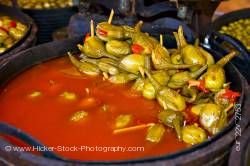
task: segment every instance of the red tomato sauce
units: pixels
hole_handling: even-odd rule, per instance
[[[147,128],[120,134],[113,134],[114,126],[116,117],[122,114],[129,114],[133,115],[133,119],[132,126],[147,123],[157,123],[157,115],[161,108],[156,101],[144,99],[140,94],[131,90],[131,84],[121,85],[114,85],[105,80],[101,76],[93,77],[81,74],[75,69],[67,58],[60,58],[36,66],[24,72],[8,83],[8,85],[2,89],[0,96],[0,121],[10,124],[26,132],[47,146],[56,148],[54,152],[66,158],[82,160],[110,160],[133,159],[145,157],[151,157],[176,152],[187,147],[185,143],[179,142],[173,129],[166,127],[166,131],[164,136],[160,143],[152,143],[145,140]],[[71,114],[83,110],[88,112],[88,116],[79,122],[74,122],[70,121]],[[59,95],[66,91],[76,94],[77,98],[75,100],[67,101]],[[112,152],[114,151],[104,152],[106,147],[119,147],[117,146],[126,148],[133,151],[122,151]],[[41,92],[40,96],[32,98],[28,95],[35,91]],[[20,145],[18,142],[6,137],[12,143]],[[67,148],[76,146],[78,150],[74,151]],[[107,111],[102,110],[103,105],[107,106]],[[83,104],[87,100],[91,100],[90,104]],[[62,150],[63,146],[66,149]]]

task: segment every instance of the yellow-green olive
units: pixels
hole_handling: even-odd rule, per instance
[[[197,126],[199,125],[195,124],[193,125],[188,125],[183,127],[182,132],[183,141],[186,143],[193,145],[196,144],[203,142],[207,139],[206,131],[201,128]]]

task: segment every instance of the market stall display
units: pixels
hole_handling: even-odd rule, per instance
[[[71,0],[39,0],[17,0],[18,5],[23,9],[49,9],[62,8],[69,7],[73,6],[73,1]],[[13,5],[12,4],[10,0],[2,0],[0,3],[1,4],[9,6]]]
[[[63,133],[68,135],[66,131],[71,130],[70,137],[62,135],[64,141],[75,141],[81,144],[82,139],[88,139],[83,135],[91,132],[78,132],[77,125],[86,131],[90,130],[94,137],[101,135],[105,144],[112,145],[119,140],[126,140],[129,146],[134,140],[142,145],[151,149],[154,154],[134,153],[133,160],[129,160],[124,153],[117,153],[115,158],[110,152],[105,157],[96,153],[91,154],[78,152],[75,156],[60,152],[56,155],[51,152],[42,154],[54,160],[36,156],[36,160],[29,160],[34,155],[30,154],[23,160],[30,163],[43,162],[59,163],[66,162],[88,164],[82,160],[92,159],[94,163],[104,160],[120,159],[118,163],[146,164],[159,163],[173,163],[199,165],[206,163],[217,165],[225,162],[226,155],[233,140],[233,132],[234,121],[233,117],[228,119],[228,123],[225,127],[218,130],[217,125],[224,126],[222,122],[218,123],[231,110],[223,109],[217,112],[218,108],[226,108],[233,104],[220,97],[225,95],[228,100],[240,96],[236,103],[249,102],[245,94],[246,81],[231,63],[226,64],[225,58],[213,50],[204,51],[203,48],[186,43],[180,28],[176,38],[181,43],[178,48],[166,49],[162,44],[163,40],[158,41],[146,34],[139,31],[140,21],[136,28],[125,26],[116,26],[105,22],[98,25],[96,31],[97,36],[92,35],[86,36],[84,45],[77,45],[81,52],[81,61],[70,54],[70,59],[65,58],[44,62],[65,55],[68,51],[75,52],[77,43],[82,43],[83,38],[51,43],[37,47],[7,61],[2,70],[9,69],[8,77],[20,70],[26,69],[37,63],[45,62],[23,73],[7,84],[11,91],[17,88],[23,95],[28,110],[34,110],[35,115],[39,112],[41,118],[52,111],[45,106],[52,107],[51,101],[59,104],[53,111],[55,116],[46,117],[48,123],[57,121],[57,125],[61,126],[61,121],[70,125],[62,127]],[[207,118],[218,115],[209,112],[214,111],[220,114],[219,118],[212,118],[211,127],[204,118],[199,118],[197,125],[190,123],[196,119],[191,116],[191,109],[185,110],[194,96],[190,96],[182,90],[182,84],[186,85],[190,82],[198,92],[212,94],[212,102],[204,98],[203,102],[209,102],[214,109],[207,109],[202,105],[200,115],[197,107],[193,109],[195,116]],[[141,93],[131,90],[132,84],[126,81],[141,78],[149,81],[156,90],[155,96],[158,101],[144,99]],[[216,81],[210,78],[210,74],[215,74],[214,78],[218,78],[218,82],[212,86],[202,86],[202,81],[196,80],[175,82],[177,75],[192,72],[205,70],[208,66],[207,72],[204,76],[205,80]],[[177,49],[197,52],[193,58],[204,59],[205,63],[201,66],[188,63],[187,58],[181,57],[184,64],[179,63],[178,56],[173,54]],[[172,70],[166,73],[160,73],[158,77],[166,79],[165,75],[170,76],[166,85],[159,85],[157,78],[151,70],[155,69],[157,62],[162,62]],[[38,136],[41,129],[33,130],[32,135],[48,145],[53,145],[53,134],[46,135],[46,140]],[[230,89],[221,90],[229,85],[221,86],[225,80],[220,77],[225,74],[230,83]],[[23,85],[17,85],[18,80],[24,80],[25,76],[35,80]],[[10,70],[13,61],[22,62],[17,70]],[[169,154],[158,149],[166,150],[165,145],[171,146],[173,151]],[[44,106],[42,112],[35,105],[42,101]],[[154,60],[150,68],[147,58],[147,54]],[[12,114],[9,110],[4,119],[11,119]],[[0,81],[6,82],[6,74],[0,76]],[[172,147],[176,145],[185,150],[179,151]],[[44,123],[37,121],[37,125],[44,128]],[[131,35],[134,36],[131,41],[124,40]],[[25,61],[36,54],[32,62]],[[123,50],[115,49],[117,45],[122,45]],[[95,139],[91,138],[85,141],[95,143]],[[27,120],[27,126],[22,129],[30,131],[29,126]],[[218,68],[219,77],[215,73],[214,68]],[[170,52],[170,61],[167,57],[166,51]],[[227,57],[234,57],[236,53],[231,53]],[[95,118],[99,119],[95,124],[91,123]],[[7,91],[5,91],[5,97],[10,99]],[[173,93],[176,98],[168,99]],[[35,81],[39,81],[41,83],[30,85]],[[30,77],[34,72],[38,77]],[[29,145],[34,143],[34,138],[32,142],[26,141]],[[112,42],[105,46],[103,42]],[[169,88],[176,84],[178,88]],[[171,92],[167,97],[165,91]],[[16,161],[21,160],[12,155]],[[186,144],[197,144],[190,147]],[[221,67],[225,64],[225,72]],[[141,158],[141,154],[149,158]],[[248,111],[243,107],[244,114]],[[113,83],[123,83],[117,86]],[[186,141],[181,143],[178,139]],[[227,110],[225,115],[222,110]],[[3,155],[10,156],[7,152]],[[71,62],[77,67],[74,68]],[[147,41],[146,46],[143,41]],[[103,72],[103,76],[98,74]],[[153,92],[151,87],[149,92]],[[153,95],[143,95],[148,97]],[[245,119],[243,123],[250,119]],[[55,135],[60,136],[60,132]],[[206,137],[207,133],[211,137]],[[185,121],[184,125],[181,120]],[[150,86],[142,86],[145,88]]]
[[[75,8],[76,1],[30,0],[13,0],[14,7],[0,6],[0,52],[0,84],[0,150],[1,162],[16,165],[56,165],[60,166],[71,165],[93,165],[174,166],[178,165],[193,166],[207,165],[212,166],[223,166],[228,162],[234,166],[237,162],[241,165],[247,164],[248,149],[246,132],[250,122],[250,87],[246,81],[250,81],[250,60],[248,44],[249,9],[242,10],[236,15],[217,19],[211,26],[207,25],[214,10],[221,1],[201,0],[189,1],[185,0],[166,2],[161,0],[143,1],[120,0],[110,4],[108,0],[84,0],[79,7],[80,12],[72,17],[69,28],[65,24]],[[36,26],[21,10],[31,15],[39,25],[38,46],[25,50],[33,45],[35,41]],[[238,150],[238,139],[247,146],[241,151],[245,155],[234,161],[235,153],[232,148]],[[52,31],[54,42],[39,45],[52,39]],[[240,138],[238,130],[246,136]],[[13,151],[23,147],[27,150]],[[29,150],[30,147],[37,150]]]
[[[20,11],[14,8],[9,7],[0,5],[0,19],[1,17],[0,24],[1,33],[0,42],[1,47],[0,60],[1,60],[21,51],[30,47],[34,45],[36,41],[36,35],[37,29],[36,25],[32,19],[31,18]]]
[[[10,48],[17,42],[24,37],[28,29],[28,27],[24,24],[18,21],[14,20],[7,16],[0,16],[0,54],[5,52],[6,50]]]
[[[241,19],[237,21],[232,22],[227,25],[222,26],[219,32],[223,34],[227,34],[232,36],[234,37],[243,43],[248,50],[249,52],[250,50],[250,18],[245,18],[247,19]]]

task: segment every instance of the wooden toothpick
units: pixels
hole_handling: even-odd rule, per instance
[[[114,14],[114,10],[112,8],[108,21],[108,23],[111,24]]]
[[[163,36],[164,35],[160,34],[160,43],[162,47],[163,45]]]
[[[114,134],[120,134],[121,133],[134,131],[142,129],[153,126],[155,124],[153,123],[149,123],[147,124],[143,124],[135,126],[125,128],[119,129],[114,130],[113,133]]]
[[[94,37],[94,21],[92,19],[90,23],[91,37]]]

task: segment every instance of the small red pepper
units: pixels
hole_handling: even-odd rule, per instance
[[[17,25],[15,21],[11,21],[9,24],[10,29],[11,28],[15,28]]]
[[[189,87],[194,86],[198,87],[197,88],[205,93],[208,93],[209,91],[209,90],[205,88],[205,81],[203,80],[198,80],[200,81],[194,80],[189,80],[188,83],[189,83]]]
[[[7,34],[8,32],[8,30],[6,28],[2,27],[0,27],[0,29],[6,32]]]
[[[236,92],[233,91],[229,89],[225,89],[225,93],[221,96],[224,98],[230,99],[230,101],[234,102],[236,98],[240,96],[240,93]]]
[[[90,36],[90,34],[88,32],[85,37],[83,42],[85,43],[86,41]]]
[[[144,49],[141,45],[137,44],[133,44],[131,47],[133,53],[138,54],[142,53],[142,52]]]
[[[97,29],[97,32],[102,36],[107,36],[108,32],[104,30],[100,29]]]

